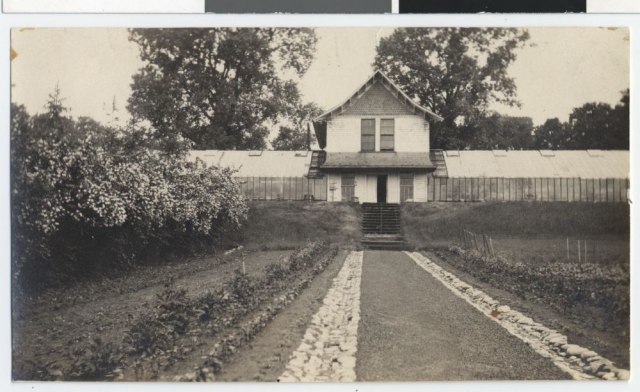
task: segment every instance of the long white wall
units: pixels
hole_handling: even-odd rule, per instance
[[[375,117],[376,123],[376,151],[380,151],[380,120],[384,118],[395,118],[395,146],[394,151],[399,152],[429,152],[429,123],[422,117],[415,115],[405,116],[389,116],[378,117],[370,116],[361,117],[347,116],[339,116],[328,121],[327,130],[327,142],[325,150],[329,152],[359,152],[361,149],[361,119],[366,118],[370,119]]]

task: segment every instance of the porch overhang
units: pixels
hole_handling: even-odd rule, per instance
[[[434,171],[437,167],[430,161],[428,152],[358,152],[354,153],[348,152],[327,152],[326,160],[319,169],[323,172],[344,172],[348,171],[353,172],[425,172],[429,173]]]

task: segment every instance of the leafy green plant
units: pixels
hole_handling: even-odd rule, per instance
[[[110,342],[106,343],[100,338],[96,336],[90,344],[88,349],[75,349],[72,353],[73,360],[67,374],[68,378],[74,380],[95,380],[115,378],[119,370],[126,366],[125,354],[121,348],[116,346]]]
[[[435,253],[444,260],[482,280],[500,287],[504,287],[521,296],[532,295],[543,298],[553,305],[568,308],[580,305],[586,305],[604,309],[609,321],[619,321],[628,318],[630,309],[629,278],[629,271],[619,266],[602,266],[597,264],[577,263],[561,263],[550,261],[541,261],[537,264],[524,263],[499,255],[492,257],[475,250],[466,250],[453,245],[449,249],[449,258],[441,252]]]
[[[63,373],[58,367],[56,360],[45,362],[40,362],[26,359],[17,361],[14,358],[12,370],[12,379],[17,381],[21,380],[30,381],[34,380],[43,381],[55,381],[63,379]]]
[[[152,313],[143,315],[134,321],[125,335],[125,340],[133,353],[140,354],[154,355],[157,350],[167,351],[173,346],[178,335],[184,335],[187,331],[191,321],[197,314],[192,302],[184,289],[174,289],[171,284],[167,284],[162,292],[157,294],[156,302]]]

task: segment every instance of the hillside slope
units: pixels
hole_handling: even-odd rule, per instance
[[[230,243],[247,247],[266,249],[288,249],[306,244],[309,240],[324,240],[342,248],[351,249],[358,247],[361,236],[361,206],[344,203],[326,202],[317,202],[265,201],[263,202],[250,202],[248,217],[239,231],[229,234],[227,239]]]
[[[628,237],[630,232],[630,208],[628,204],[620,203],[555,203],[537,202],[471,203],[407,203],[402,206],[402,223],[405,236],[410,242],[419,246],[424,246],[433,241],[446,240],[459,238],[461,230],[465,229],[494,236],[530,236],[541,237],[564,236],[598,236],[607,235]]]

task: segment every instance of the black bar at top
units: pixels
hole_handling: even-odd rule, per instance
[[[358,13],[364,14],[369,13],[374,14],[387,13],[391,13],[391,0],[205,0],[205,12],[212,13],[305,13],[345,13],[349,14]]]
[[[483,12],[494,13],[586,13],[586,0],[399,0],[399,13],[451,13],[455,14],[464,13],[479,13]]]

